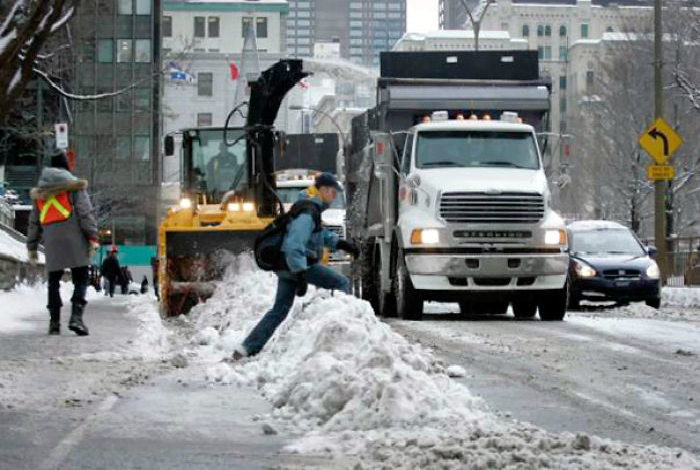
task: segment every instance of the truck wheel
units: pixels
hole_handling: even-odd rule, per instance
[[[375,304],[372,305],[377,315],[387,317],[396,317],[396,301],[391,292],[388,293],[382,292],[381,281],[382,268],[381,257],[377,251],[375,258],[373,274],[373,285],[374,291],[372,296],[375,300]]]
[[[396,259],[396,272],[393,281],[393,291],[396,301],[396,311],[401,318],[407,320],[421,320],[423,312],[423,300],[418,292],[413,286],[409,273],[406,266],[403,251],[399,249]]]
[[[534,300],[530,299],[524,300],[517,300],[513,302],[513,307],[514,317],[522,319],[527,318],[531,318],[535,316],[537,309],[537,304]]]
[[[568,283],[566,283],[562,289],[546,292],[541,296],[538,303],[540,319],[543,321],[562,321],[565,315],[568,302]]]

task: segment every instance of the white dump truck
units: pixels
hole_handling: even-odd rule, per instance
[[[538,77],[536,52],[498,52],[420,53],[387,53],[382,56],[382,74],[378,82],[378,106],[353,121],[353,152],[347,166],[353,200],[349,217],[353,236],[363,241],[363,263],[360,282],[363,297],[370,300],[378,314],[397,315],[406,319],[420,319],[426,300],[458,302],[462,313],[504,314],[511,302],[516,318],[534,317],[538,310],[541,320],[561,320],[566,313],[568,253],[564,221],[552,210],[537,132],[546,130],[550,89],[549,82]]]

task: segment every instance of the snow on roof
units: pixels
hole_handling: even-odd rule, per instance
[[[425,33],[408,32],[399,40],[421,41],[435,39],[474,39],[474,34],[473,30],[438,30]],[[488,30],[480,31],[479,38],[482,39],[499,39],[506,40],[510,39],[510,35],[508,31]]]
[[[576,221],[571,223],[567,226],[570,230],[575,231],[609,230],[612,229],[627,229],[624,225],[616,222],[603,220],[585,220],[581,221]]]

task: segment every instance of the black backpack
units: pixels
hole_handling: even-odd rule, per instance
[[[255,239],[254,248],[255,261],[258,267],[266,271],[277,271],[288,270],[282,249],[282,245],[287,231],[287,227],[291,221],[304,212],[309,213],[314,221],[315,225],[314,233],[322,230],[321,217],[321,211],[317,204],[310,200],[306,199],[297,201],[287,212],[278,216],[269,224],[264,229]]]

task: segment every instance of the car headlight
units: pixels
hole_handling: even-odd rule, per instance
[[[439,243],[439,231],[436,229],[414,229],[411,234],[411,244],[435,244]]]
[[[184,209],[188,209],[192,207],[192,202],[190,199],[186,198],[182,198],[179,203],[180,207]]]
[[[244,212],[253,212],[255,209],[255,205],[251,202],[245,202],[247,203],[243,203],[242,207]]]
[[[574,263],[574,269],[578,277],[583,278],[587,278],[596,276],[597,274],[596,270],[589,265],[581,261],[575,260]]]
[[[660,272],[657,263],[652,261],[652,264],[647,268],[646,272],[646,276],[651,279],[658,279],[660,275]]]
[[[240,204],[238,203],[229,203],[227,206],[227,210],[231,212],[236,212],[240,211]]]
[[[566,231],[562,229],[558,229],[556,230],[546,230],[544,240],[545,245],[565,245],[567,241]]]

